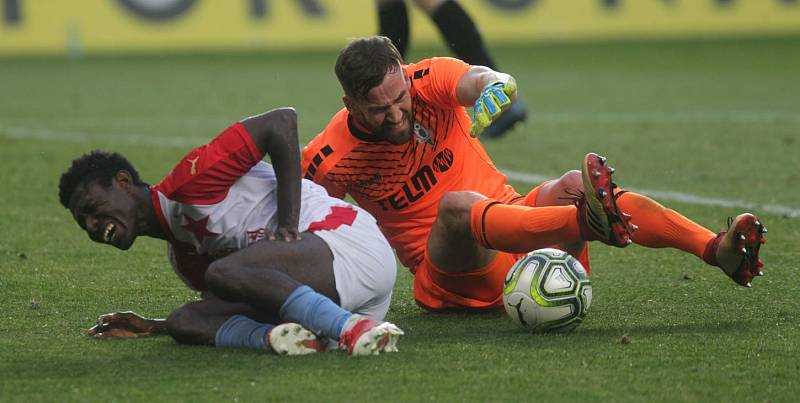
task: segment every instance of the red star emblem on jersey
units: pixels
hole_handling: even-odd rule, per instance
[[[194,234],[194,235],[198,242],[202,243],[205,237],[211,237],[216,236],[221,234],[210,232],[207,228],[208,221],[210,216],[207,216],[198,220],[193,219],[187,215],[183,215],[188,222],[181,227]]]

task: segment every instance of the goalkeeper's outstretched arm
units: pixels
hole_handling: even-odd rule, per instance
[[[515,79],[510,75],[498,72],[483,66],[471,66],[458,83],[456,95],[461,106],[473,106],[473,122],[470,133],[473,137],[477,136],[508,108],[517,96],[517,88]]]

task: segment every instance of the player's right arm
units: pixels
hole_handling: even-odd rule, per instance
[[[290,241],[299,238],[298,230],[301,190],[296,112],[291,108],[279,108],[254,117],[247,118],[228,127],[208,144],[195,148],[184,157],[167,177],[154,188],[171,200],[186,204],[213,204],[222,201],[226,196],[231,186],[242,176],[246,174],[268,154],[271,158],[277,181],[278,217],[278,227],[276,232],[282,240]],[[269,234],[269,239],[274,239],[274,234]]]
[[[97,323],[87,331],[89,336],[100,339],[115,338],[127,338],[148,336],[155,335],[164,335],[168,334],[165,319],[147,319],[140,315],[130,311],[125,312],[117,312],[101,315],[97,318]]]
[[[278,226],[275,234],[271,234],[267,237],[273,240],[276,236],[285,241],[300,240],[300,235],[298,230],[299,220],[301,189],[300,158],[299,143],[297,129],[297,116],[294,108],[287,107],[277,109],[242,120],[242,124],[261,153],[269,155],[276,175],[277,183],[277,210]]]
[[[241,122],[247,131],[249,135],[262,154],[269,154],[270,151],[286,153],[294,153],[294,156],[299,158],[299,148],[297,145],[297,117],[295,109],[290,107],[284,107],[271,110],[264,113],[243,119]]]

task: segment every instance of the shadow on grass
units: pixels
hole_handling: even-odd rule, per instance
[[[345,353],[330,353],[288,358],[245,349],[220,349],[209,346],[189,346],[177,344],[168,337],[120,340],[90,340],[46,351],[26,351],[5,362],[0,371],[8,381],[59,379],[68,382],[81,382],[79,378],[88,377],[101,383],[133,378],[143,381],[158,375],[167,379],[208,378],[209,371],[222,370],[246,373],[265,370],[279,370],[291,373],[349,368],[353,371],[389,367],[399,362],[429,362],[431,356],[451,357],[458,356],[460,361],[471,361],[483,357],[512,357],[518,354],[546,354],[564,351],[596,353],[629,343],[646,345],[662,342],[664,337],[672,339],[668,344],[680,345],[688,339],[706,340],[732,337],[757,331],[757,325],[750,322],[704,322],[673,324],[585,324],[574,332],[563,334],[530,334],[518,328],[501,312],[481,315],[458,313],[443,313],[408,316],[401,322],[406,334],[399,343],[400,353],[378,358],[352,361]]]
[[[512,346],[536,344],[546,345],[573,344],[591,346],[598,343],[619,343],[626,344],[630,339],[641,340],[645,338],[677,336],[681,338],[689,336],[704,338],[718,336],[749,334],[756,330],[757,324],[746,321],[726,321],[665,324],[649,323],[633,324],[629,323],[621,324],[598,323],[584,324],[573,331],[568,333],[538,334],[529,333],[513,324],[503,312],[480,314],[470,314],[453,312],[407,316],[404,322],[397,321],[407,332],[402,341],[405,346],[415,348],[419,342],[430,346],[450,344],[469,344],[475,346],[487,346],[505,345]]]

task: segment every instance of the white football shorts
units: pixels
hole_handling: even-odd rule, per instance
[[[381,322],[387,313],[390,305],[392,292],[396,277],[397,265],[393,251],[371,215],[358,207],[352,206],[358,213],[352,225],[343,225],[333,230],[319,230],[313,232],[327,243],[333,254],[333,269],[341,307],[353,313],[361,314]]]

